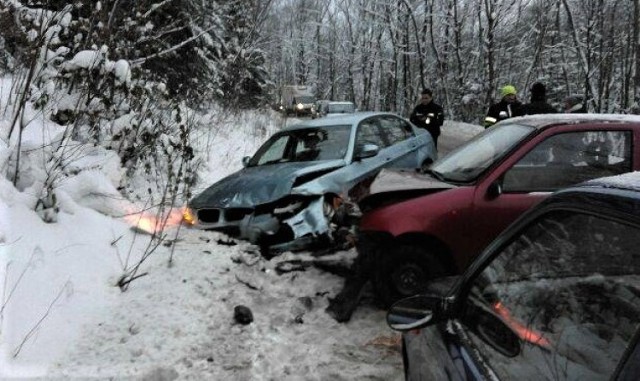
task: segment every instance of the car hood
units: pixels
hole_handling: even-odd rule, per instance
[[[308,176],[308,181],[315,179],[314,173],[319,173],[320,176],[344,166],[345,162],[341,160],[332,160],[317,162],[294,162],[250,167],[246,167],[220,180],[189,201],[189,206],[196,209],[205,208],[251,207],[277,200],[291,193],[294,182],[301,176]]]
[[[371,185],[370,194],[384,193],[413,190],[446,189],[455,188],[455,185],[440,181],[429,175],[419,173],[415,171],[394,169],[382,169]]]
[[[448,189],[457,188],[457,186],[449,183],[443,182],[427,174],[422,174],[412,170],[392,169],[382,169],[370,186],[368,195],[358,202],[360,207],[365,210],[391,202],[397,202]]]

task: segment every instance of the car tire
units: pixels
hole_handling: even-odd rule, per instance
[[[400,299],[417,294],[424,291],[429,280],[448,274],[445,265],[437,258],[435,254],[415,245],[404,244],[399,246],[379,259],[373,273],[373,283],[377,298],[383,307],[387,308]]]

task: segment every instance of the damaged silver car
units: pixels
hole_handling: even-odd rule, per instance
[[[184,219],[196,228],[224,231],[266,248],[271,252],[293,251],[340,244],[349,234],[343,234],[354,226],[359,214],[355,202],[368,191],[368,186],[378,172],[385,167],[425,169],[436,159],[437,153],[428,131],[417,128],[408,121],[394,114],[377,112],[366,112],[307,121],[277,132],[260,147],[253,157],[243,158],[244,168],[212,185],[190,201]]]

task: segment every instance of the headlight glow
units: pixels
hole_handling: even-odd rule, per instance
[[[302,110],[304,107],[305,106],[301,103],[299,103],[296,105],[297,109]]]
[[[189,209],[188,207],[184,209],[183,214],[183,220],[186,224],[190,225],[194,225],[195,223],[195,216],[190,207]]]

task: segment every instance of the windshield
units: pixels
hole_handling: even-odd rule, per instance
[[[310,96],[299,96],[294,99],[296,99],[296,103],[311,104],[315,103],[315,101],[314,97]]]
[[[470,296],[465,306],[468,313],[460,320],[472,332],[470,336],[480,352],[485,353],[500,379],[511,379],[516,368],[523,379],[556,380],[559,368],[569,374],[582,374],[587,379],[608,379],[625,351],[633,341],[640,326],[640,309],[638,303],[640,288],[640,263],[637,256],[637,248],[640,243],[638,227],[613,220],[603,215],[592,215],[571,211],[551,211],[530,224],[504,248],[499,251],[477,277],[470,282]],[[502,357],[498,348],[510,348],[510,336],[516,336],[518,353]],[[500,324],[486,324],[491,316],[499,318]],[[495,334],[483,336],[482,328],[492,329]]]
[[[351,129],[351,125],[340,125],[336,126],[329,126],[317,128],[308,128],[296,130],[284,131],[276,134],[261,146],[249,162],[247,166],[256,166],[287,162],[319,161],[328,160],[344,159],[349,145]]]
[[[527,136],[532,133],[535,129],[534,127],[511,123],[512,124],[497,125],[484,131],[457,149],[434,163],[431,169],[435,176],[445,181],[462,182],[470,182],[474,180],[485,170],[500,159]]]

